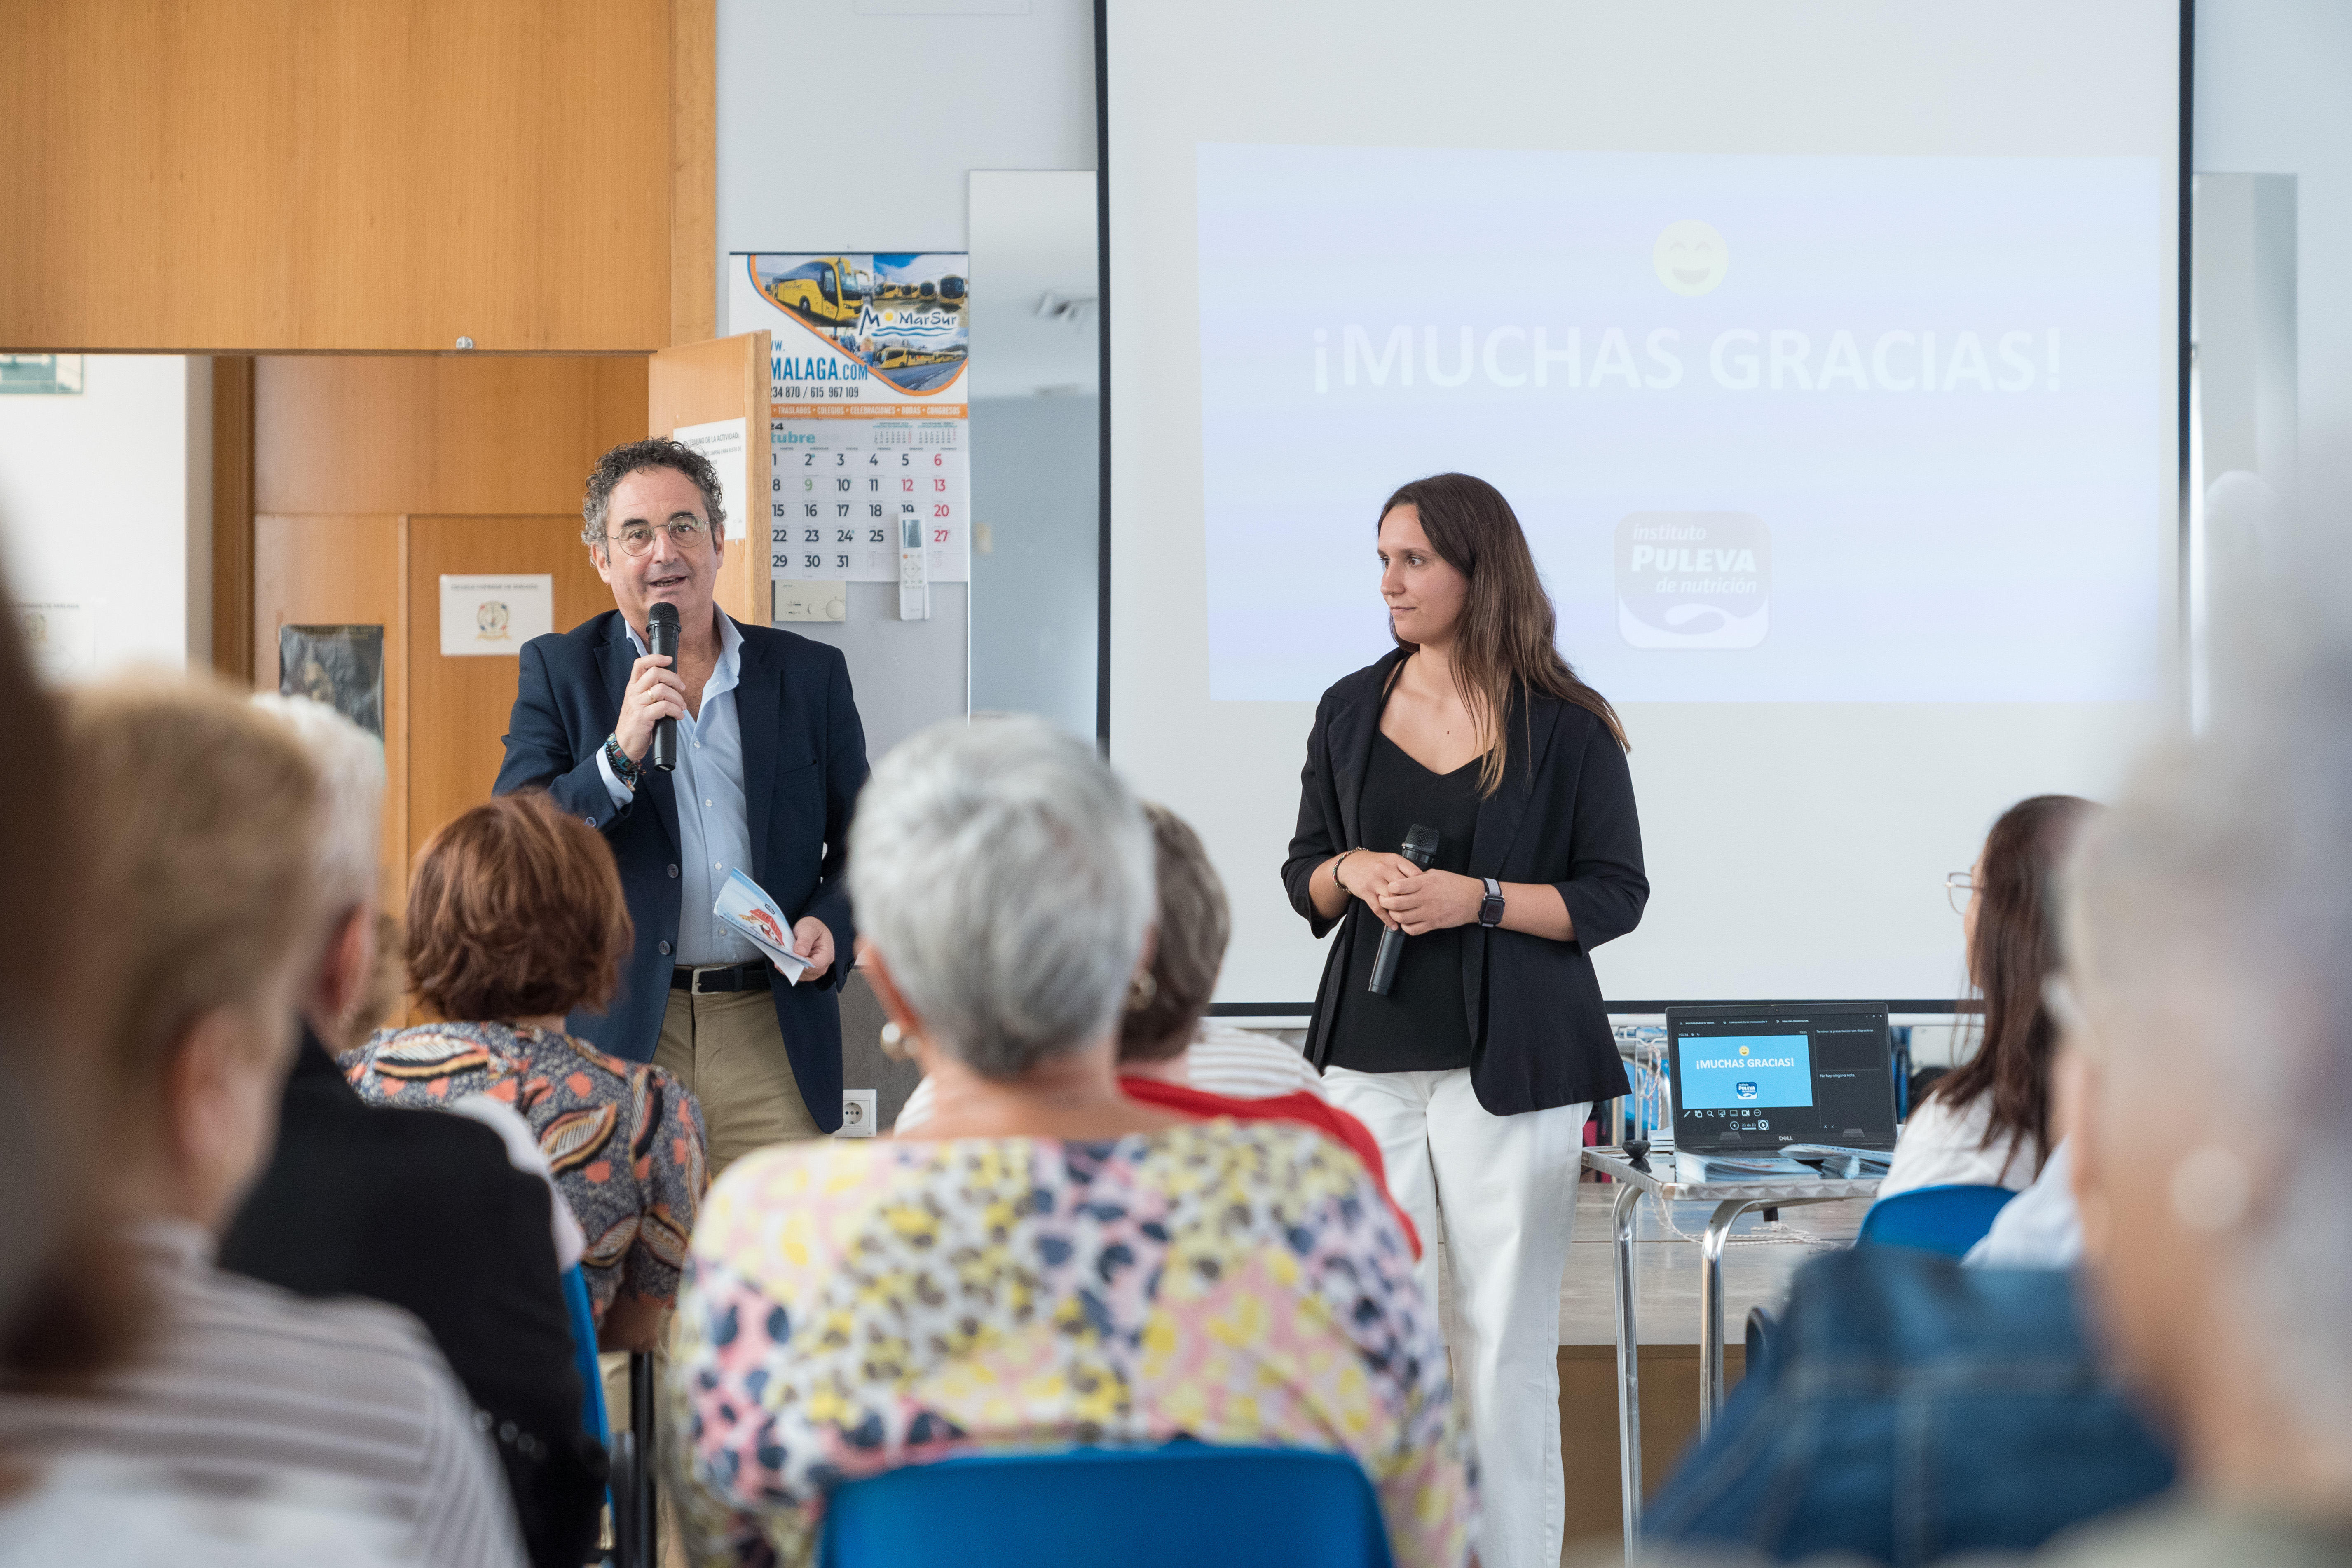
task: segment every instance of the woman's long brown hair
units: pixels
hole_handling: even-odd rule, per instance
[[[1984,1001],[1981,1046],[1969,1061],[1943,1077],[1928,1091],[1956,1111],[1989,1095],[1989,1117],[1981,1147],[2022,1137],[2033,1141],[2037,1173],[2051,1149],[2050,1067],[2058,1031],[2043,1003],[2044,979],[2059,966],[2053,877],[2094,803],[2069,795],[2030,796],[2008,809],[1994,824],[1983,847],[1974,940],[1969,952],[1969,981]]]
[[[1451,655],[1452,675],[1465,706],[1492,738],[1478,775],[1481,796],[1492,796],[1506,774],[1508,719],[1517,689],[1539,692],[1585,709],[1602,721],[1620,747],[1630,750],[1622,724],[1608,700],[1580,679],[1555,646],[1556,615],[1513,509],[1496,488],[1470,475],[1446,472],[1402,485],[1381,508],[1381,520],[1400,506],[1412,505],[1433,550],[1468,579],[1467,596],[1456,625]],[[1400,646],[1417,652],[1417,646],[1398,638]]]

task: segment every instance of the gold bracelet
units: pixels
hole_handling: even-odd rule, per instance
[[[1339,877],[1339,867],[1349,856],[1358,851],[1354,847],[1343,852],[1332,862],[1331,868],[1333,880],[1336,887],[1344,893],[1349,892]]]

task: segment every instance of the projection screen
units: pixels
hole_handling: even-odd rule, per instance
[[[1950,999],[1964,991],[1959,926],[1942,889],[2007,804],[2046,791],[2101,795],[2179,705],[2183,40],[2177,7],[2121,0],[1923,7],[1848,3],[1240,5],[1104,2],[1099,12],[1108,335],[1106,710],[1109,755],[1135,785],[1199,827],[1232,894],[1235,931],[1217,1000],[1226,1014],[1304,1013],[1324,956],[1279,886],[1314,704],[1328,684],[1390,648],[1373,544],[1380,503],[1402,480],[1451,469],[1488,479],[1514,503],[1558,611],[1559,649],[1624,718],[1654,894],[1641,929],[1593,955],[1613,1008],[1713,998]]]

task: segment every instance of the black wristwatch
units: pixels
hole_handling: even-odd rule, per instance
[[[1506,904],[1499,882],[1496,878],[1484,878],[1485,894],[1479,911],[1479,923],[1482,928],[1492,929],[1497,926],[1504,916]]]

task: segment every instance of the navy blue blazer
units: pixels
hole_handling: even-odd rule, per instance
[[[824,979],[772,987],[773,1003],[797,1083],[816,1126],[829,1132],[841,1124],[843,1077],[837,993],[854,963],[854,933],[845,879],[848,828],[855,799],[868,774],[863,731],[841,651],[789,632],[737,622],[741,637],[740,684],[734,692],[742,742],[753,877],[793,921],[812,914],[826,922],[835,942],[835,964]],[[596,759],[618,719],[635,653],[623,616],[614,609],[566,632],[534,637],[521,648],[518,690],[494,795],[535,786],[605,834],[616,859],[635,934],[615,997],[603,1014],[574,1014],[565,1026],[610,1054],[641,1063],[654,1057],[669,991],[681,906],[680,837],[672,776],[648,768],[635,799],[615,809]]]

